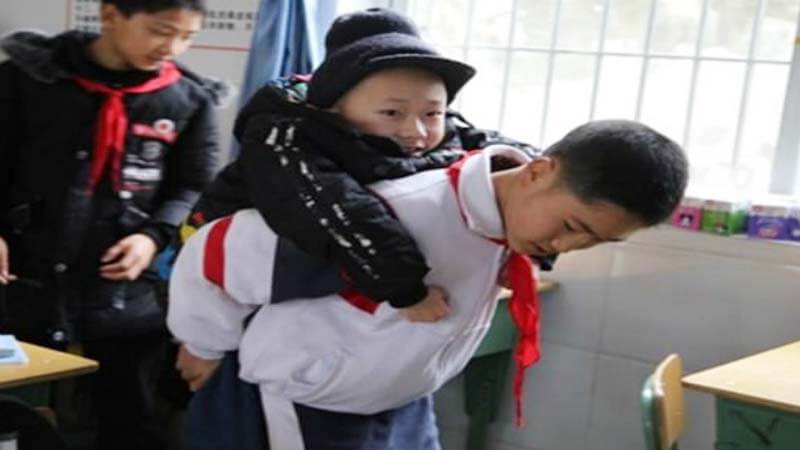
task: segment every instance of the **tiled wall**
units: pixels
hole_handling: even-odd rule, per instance
[[[525,411],[528,425],[523,429],[513,427],[513,410],[509,379],[499,418],[491,427],[489,450],[640,450],[644,448],[640,422],[639,395],[642,382],[661,358],[672,352],[681,353],[688,373],[800,339],[800,246],[717,237],[663,228],[642,233],[627,243],[610,245],[563,256],[550,276],[562,283],[559,291],[543,296],[543,359],[527,374]],[[467,423],[463,410],[461,379],[455,379],[437,395],[437,409],[445,450],[463,450]],[[685,450],[713,449],[714,434],[713,397],[687,390],[688,426],[680,447]]]

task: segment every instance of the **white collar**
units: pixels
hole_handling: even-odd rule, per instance
[[[495,239],[505,239],[505,233],[503,220],[496,197],[491,171],[491,156],[496,155],[503,155],[517,160],[523,163],[530,161],[530,157],[521,151],[506,145],[493,145],[486,148],[476,155],[468,158],[462,166],[458,186],[458,200],[469,229],[488,238]]]

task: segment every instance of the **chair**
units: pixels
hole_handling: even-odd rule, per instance
[[[17,434],[18,450],[66,450],[65,442],[58,433],[52,423],[43,415],[23,402],[13,397],[0,394],[0,434],[12,432]]]
[[[684,395],[681,380],[683,371],[681,357],[676,354],[671,354],[662,361],[644,383],[641,394],[642,419],[647,450],[677,450],[677,441],[683,431],[685,418]]]

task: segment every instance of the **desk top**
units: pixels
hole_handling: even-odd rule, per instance
[[[689,375],[682,379],[685,387],[756,404],[764,405],[792,412],[800,412],[800,350],[800,341],[792,343],[719,366]]]
[[[92,372],[98,369],[98,365],[96,361],[68,353],[58,351],[26,343],[19,342],[29,359],[28,364],[20,365],[0,365],[0,388],[8,388],[54,380]]]

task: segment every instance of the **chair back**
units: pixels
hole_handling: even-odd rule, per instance
[[[684,395],[681,380],[683,371],[681,357],[676,354],[671,354],[662,361],[644,383],[641,394],[642,418],[646,444],[648,450],[677,450],[677,442],[683,431],[685,416]]]

